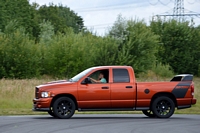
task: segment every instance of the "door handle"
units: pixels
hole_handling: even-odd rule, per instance
[[[105,86],[103,86],[102,89],[109,89],[109,87]]]
[[[134,88],[131,86],[126,86],[126,88]]]

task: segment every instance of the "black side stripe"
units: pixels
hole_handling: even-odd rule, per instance
[[[192,82],[181,82],[176,85],[178,86],[190,86]]]
[[[184,98],[191,84],[191,82],[182,82],[178,83],[172,91],[172,95],[173,93],[175,97],[178,98]]]

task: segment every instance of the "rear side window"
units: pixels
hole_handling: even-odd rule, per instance
[[[130,79],[129,74],[127,69],[113,69],[113,82],[116,83],[126,83],[130,82]]]

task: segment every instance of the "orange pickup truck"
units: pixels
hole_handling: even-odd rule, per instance
[[[48,112],[52,116],[58,118],[71,118],[76,110],[81,111],[130,111],[137,110],[142,111],[145,115],[149,117],[168,118],[172,116],[176,108],[178,109],[182,109],[191,107],[191,105],[196,104],[196,100],[194,97],[194,90],[193,75],[187,74],[177,75],[173,77],[171,81],[167,82],[136,82],[133,68],[129,66],[100,66],[98,67],[94,67],[87,69],[75,76],[69,80],[63,80],[51,82],[42,85],[36,86],[35,91],[35,97],[33,100],[33,111],[44,111]],[[99,74],[101,79],[98,79]]]

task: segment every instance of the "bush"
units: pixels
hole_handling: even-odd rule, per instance
[[[7,78],[30,78],[40,74],[39,71],[40,71],[37,62],[38,58],[39,58],[37,46],[34,43],[34,41],[29,40],[29,38],[27,34],[25,34],[25,30],[22,28],[17,28],[13,33],[7,34],[0,34],[0,43],[1,41],[0,50],[0,78],[6,77]]]
[[[156,64],[158,65],[154,65],[154,67],[152,69],[153,72],[157,75],[161,77],[165,77],[170,78],[174,76],[173,70],[172,72],[170,65],[169,67],[169,65],[164,65],[160,63]]]
[[[79,72],[89,67],[100,65],[110,65],[114,64],[115,58],[115,54],[117,51],[117,45],[114,44],[114,40],[109,38],[96,37],[89,33],[88,34],[84,34],[82,33],[76,34],[71,30],[69,30],[67,35],[62,34],[58,34],[53,37],[52,40],[49,45],[40,44],[45,46],[44,47],[44,55],[43,59],[44,59],[43,63],[45,64],[44,67],[45,72],[44,73],[48,75],[52,75],[58,77],[65,77],[67,76],[69,78],[73,76]]]

